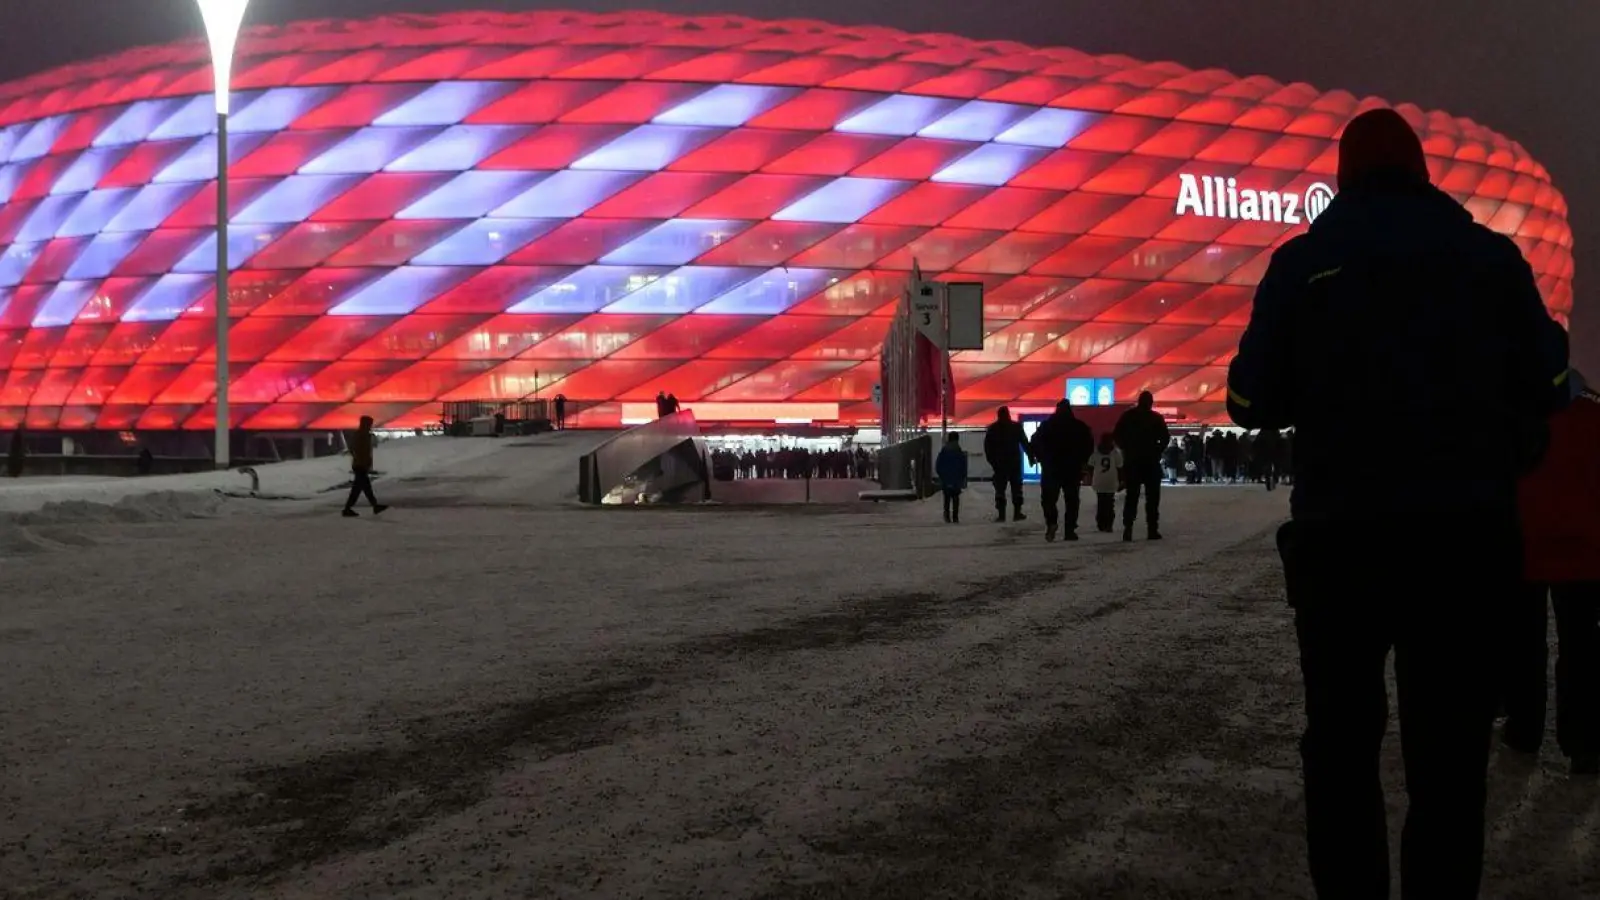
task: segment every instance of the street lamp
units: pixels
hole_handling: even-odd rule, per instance
[[[218,167],[217,190],[217,259],[215,304],[216,328],[216,384],[215,465],[221,470],[230,465],[229,394],[230,390],[229,335],[230,330],[228,229],[229,225],[228,176],[229,161],[228,140],[228,121],[234,53],[249,0],[197,0],[204,22],[212,59],[217,116],[217,145]]]

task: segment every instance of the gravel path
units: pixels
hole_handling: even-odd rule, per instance
[[[1096,533],[1077,545],[1044,545],[1038,524],[989,525],[972,493],[971,524],[943,527],[932,505],[857,510],[580,510],[504,488],[497,456],[462,474],[391,484],[394,514],[348,523],[319,508],[230,504],[208,519],[39,526],[36,552],[0,559],[0,897],[323,898],[383,897],[1026,898],[1309,897],[1300,830],[1298,671],[1271,538],[1286,497],[1229,487],[1168,492],[1169,541],[1124,545]],[[1600,897],[1600,790],[1570,783],[1550,756],[1537,768],[1496,761],[1487,897]],[[1398,744],[1391,734],[1387,770],[1398,789]]]

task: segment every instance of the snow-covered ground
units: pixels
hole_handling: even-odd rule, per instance
[[[1309,897],[1300,830],[1298,669],[1271,538],[1288,496],[1255,488],[1168,491],[1165,543],[1125,545],[1093,532],[1079,545],[1045,545],[1039,523],[988,524],[983,491],[967,494],[967,524],[943,526],[936,507],[589,509],[572,504],[578,454],[597,438],[574,435],[502,441],[442,441],[380,448],[384,518],[338,519],[340,460],[264,471],[262,489],[315,497],[282,503],[217,499],[210,489],[240,476],[4,487],[7,539],[0,562],[0,897],[320,898],[659,897],[1012,898]],[[1548,754],[1540,768],[1496,761],[1486,897],[1600,897],[1596,787],[1572,784]],[[1399,836],[1399,750],[1392,734],[1385,761]]]

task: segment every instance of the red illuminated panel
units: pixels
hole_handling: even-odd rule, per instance
[[[572,318],[563,316],[541,315],[502,315],[471,329],[435,354],[436,359],[482,360],[509,359],[550,338],[572,323]]]
[[[364,402],[422,402],[441,397],[495,364],[488,361],[449,360],[445,361],[425,361],[414,363],[393,377],[370,390],[359,399]]]
[[[537,170],[560,169],[625,133],[628,126],[613,124],[585,124],[563,123],[544,127],[490,157],[479,165],[484,170]]]
[[[389,325],[393,320],[386,317],[371,317],[342,316],[315,319],[307,326],[292,328],[264,357],[273,361],[334,361],[344,357]]]
[[[457,221],[419,220],[396,220],[386,222],[350,243],[326,260],[326,265],[333,267],[370,267],[385,268],[403,265],[423,252],[439,240],[459,230],[462,224]]]
[[[788,174],[827,175],[844,175],[894,145],[896,141],[892,138],[869,135],[833,133],[825,133],[765,166],[764,171]]]
[[[394,215],[448,182],[452,176],[444,173],[381,173],[372,176],[316,212],[312,217],[312,221],[381,221]]]
[[[785,155],[809,139],[806,132],[760,129],[743,129],[730,132],[693,151],[672,164],[671,169],[686,171],[747,173],[757,171],[779,157]]]
[[[528,359],[599,359],[612,356],[641,338],[667,325],[675,317],[623,314],[611,314],[588,317],[536,344],[520,355]]]
[[[750,316],[695,315],[678,318],[653,329],[610,355],[619,359],[665,359],[674,360],[695,359],[723,345],[737,335],[756,326],[760,320]]]
[[[336,128],[359,128],[370,124],[385,112],[395,108],[424,90],[421,85],[358,84],[347,88],[328,102],[294,122],[290,127],[302,131]],[[336,83],[328,80],[320,83]]]
[[[863,221],[870,224],[935,226],[972,209],[974,205],[982,201],[988,192],[984,189],[976,186],[933,183],[929,182],[917,185],[866,216]]]
[[[66,329],[59,343],[55,348],[49,361],[52,365],[68,367],[85,366],[91,361],[109,336],[114,327],[109,324],[79,324]]]
[[[760,223],[703,254],[696,262],[703,265],[729,265],[774,266],[792,261],[796,265],[805,265],[800,260],[801,253],[840,231],[842,226],[836,224],[780,221],[768,221]]]
[[[697,201],[720,191],[736,180],[736,175],[721,173],[660,172],[646,178],[589,210],[586,216],[598,219],[618,218],[663,219],[675,217]],[[704,214],[692,217],[712,217]]]

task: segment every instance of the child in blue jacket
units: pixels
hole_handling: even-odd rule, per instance
[[[948,523],[959,523],[960,496],[968,482],[968,459],[960,445],[959,434],[951,433],[936,459],[935,470],[943,492],[944,521]]]

